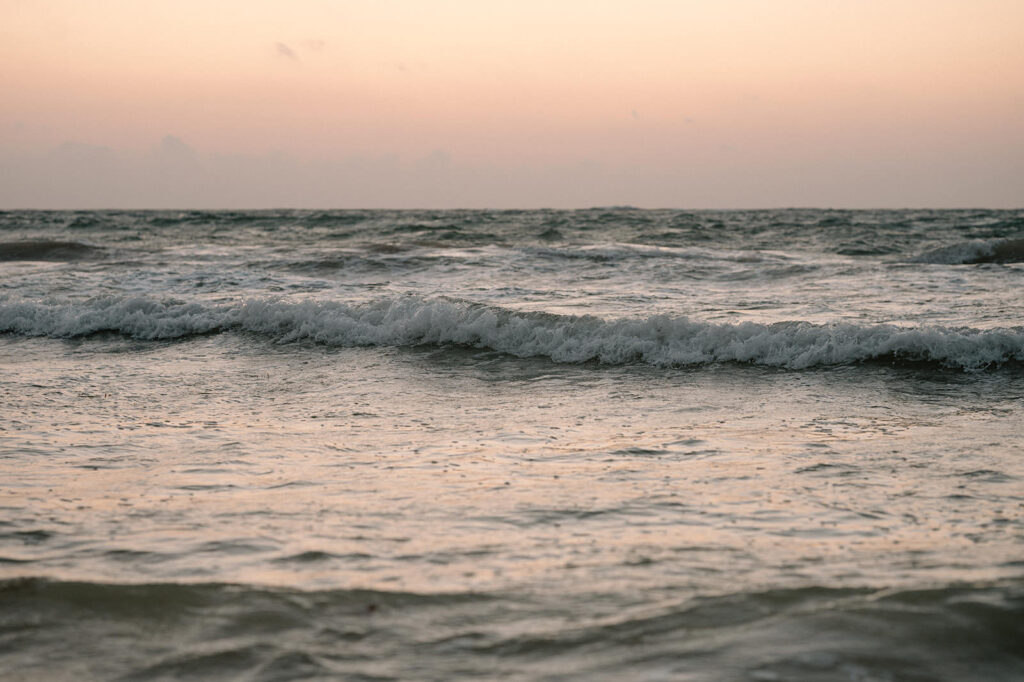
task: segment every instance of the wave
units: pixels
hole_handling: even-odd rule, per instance
[[[666,662],[676,677],[697,680],[744,679],[781,680],[864,679],[1021,679],[1024,598],[1019,584],[968,584],[892,590],[811,586],[700,596],[602,609],[587,608],[584,593],[539,596],[528,592],[480,594],[462,592],[429,594],[350,589],[302,590],[219,583],[133,585],[24,579],[0,581],[4,631],[9,645],[0,650],[0,663],[14,679],[364,679],[368,680],[522,678],[544,678],[603,680],[665,678]]]
[[[842,323],[819,325],[805,322],[753,323],[713,323],[663,315],[641,318],[607,320],[594,316],[575,316],[519,311],[454,299],[405,296],[359,304],[311,300],[294,302],[269,298],[222,304],[141,298],[102,297],[74,303],[0,300],[0,333],[70,339],[108,332],[142,340],[166,340],[233,331],[258,334],[279,342],[309,341],[337,347],[378,346],[454,345],[492,350],[520,357],[541,357],[568,363],[597,362],[614,365],[636,363],[660,366],[688,366],[730,362],[797,369],[851,364],[880,360],[929,363],[945,367],[972,370],[1024,362],[1024,327],[979,330],[970,328],[912,327]]]
[[[924,253],[912,260],[920,263],[943,264],[1017,263],[1024,262],[1024,238],[1012,239],[973,240],[935,249]]]
[[[317,597],[317,603],[360,612],[371,606],[393,606],[447,604],[486,599],[483,595],[460,593],[425,593],[363,589],[340,589],[315,593],[283,588],[238,585],[230,583],[190,583],[186,582],[124,583],[63,581],[40,577],[27,576],[0,580],[0,602],[21,599],[55,602],[70,610],[78,608],[107,609],[111,614],[144,616],[156,619],[172,615],[186,616],[193,608],[218,607],[226,601],[244,599],[255,601],[277,599],[284,603],[306,596]]]
[[[22,240],[24,241],[0,242],[0,261],[72,261],[92,257],[103,249],[76,241],[40,240]]]
[[[526,254],[552,259],[587,260],[601,263],[631,259],[669,259],[731,262],[736,263],[759,263],[767,261],[787,261],[789,258],[777,252],[763,251],[738,251],[716,250],[706,248],[665,246],[625,243],[607,243],[565,247],[529,246],[522,249]]]

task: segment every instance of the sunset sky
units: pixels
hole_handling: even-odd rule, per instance
[[[201,207],[568,207],[621,204],[655,207],[1018,207],[1024,205],[1024,3],[1019,0],[581,0],[500,2],[444,0],[0,0],[0,208]]]

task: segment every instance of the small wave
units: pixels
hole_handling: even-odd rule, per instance
[[[18,679],[468,679],[547,677],[541,672],[555,670],[574,680],[663,679],[668,661],[677,677],[689,679],[819,680],[826,679],[1020,679],[1024,601],[1019,582],[885,590],[867,587],[811,586],[690,596],[677,601],[629,603],[610,610],[614,596],[603,597],[602,609],[585,608],[586,597],[570,589],[566,595],[427,593],[350,589],[303,590],[217,583],[156,583],[132,585],[25,578],[0,581],[0,602],[7,645],[0,652],[0,663]]]
[[[100,227],[104,225],[104,221],[100,215],[94,214],[80,214],[75,216],[68,222],[67,227],[70,229],[76,229]]]
[[[389,255],[407,252],[413,248],[411,245],[391,242],[370,242],[363,245],[364,250],[368,253]]]
[[[454,604],[488,599],[485,595],[458,593],[425,593],[363,589],[340,589],[313,593],[290,589],[236,585],[229,583],[146,583],[130,584],[60,581],[37,577],[23,577],[0,580],[0,602],[11,606],[20,600],[38,604],[48,602],[70,611],[83,608],[106,612],[110,616],[150,617],[157,619],[188,616],[197,609],[216,608],[227,602],[238,602],[256,607],[273,600],[283,608],[306,609],[313,605],[319,608],[328,608],[358,613],[366,611],[367,607],[396,607],[441,604]]]
[[[0,261],[72,261],[92,257],[102,249],[84,243],[71,241],[37,240],[22,240],[24,241],[0,242]]]
[[[881,241],[871,238],[863,237],[839,242],[836,253],[843,256],[852,256],[854,257],[887,255],[897,253],[900,249],[899,245],[890,241]]]
[[[365,222],[372,217],[372,212],[360,211],[342,211],[330,211],[316,212],[306,215],[301,216],[301,223],[306,225],[317,226],[349,226]]]
[[[945,367],[974,370],[1024,361],[1024,327],[979,330],[967,328],[913,327],[843,323],[820,325],[805,322],[755,323],[712,323],[668,316],[607,320],[594,316],[575,316],[519,311],[446,298],[430,299],[407,296],[356,304],[310,300],[301,302],[261,299],[229,304],[153,300],[144,298],[101,297],[77,303],[44,303],[29,301],[0,301],[0,332],[17,335],[71,338],[109,332],[141,340],[163,340],[234,331],[259,334],[278,342],[310,341],[337,347],[449,345],[486,349],[521,357],[544,357],[557,362],[578,363],[593,361],[614,365],[640,363],[661,366],[687,366],[731,362],[796,369],[852,364],[878,360],[929,363]]]
[[[670,259],[731,262],[740,263],[757,263],[765,261],[786,260],[785,256],[774,252],[731,251],[689,247],[677,247],[624,243],[611,243],[569,247],[535,246],[523,248],[524,252],[531,255],[552,259],[583,260],[598,262],[612,262],[633,259]]]
[[[248,263],[249,267],[258,268],[269,267],[299,273],[328,273],[338,271],[349,271],[358,269],[381,270],[394,270],[402,268],[416,268],[459,261],[474,256],[469,251],[457,249],[442,250],[425,248],[417,250],[412,246],[379,244],[366,246],[364,250],[340,249],[330,254],[325,254],[317,257],[287,261],[255,261]]]
[[[1024,262],[1024,238],[1017,239],[973,240],[935,249],[924,253],[913,259],[913,262],[939,264],[1017,263]]]

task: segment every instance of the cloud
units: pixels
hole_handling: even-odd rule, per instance
[[[194,151],[180,138],[174,135],[168,134],[162,138],[159,149],[162,155],[175,158],[194,158]]]
[[[276,42],[275,45],[277,56],[294,61],[298,61],[298,55],[293,49],[283,42]]]
[[[706,149],[672,166],[573,161],[528,163],[469,161],[439,149],[425,156],[341,156],[304,159],[278,153],[248,155],[208,153],[169,133],[144,152],[133,152],[82,142],[68,142],[49,150],[19,151],[0,149],[0,209],[37,208],[407,208],[576,207],[621,204],[644,206],[735,208],[766,206],[805,206],[894,207],[910,205],[1016,207],[1020,202],[1021,155],[1010,148],[1004,155],[967,156],[958,163],[922,172],[910,162],[883,166],[846,159],[792,165],[780,172],[779,159],[759,157],[756,149],[717,147],[719,140],[709,141]]]

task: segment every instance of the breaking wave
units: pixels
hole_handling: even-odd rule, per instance
[[[799,369],[883,360],[931,363],[950,368],[979,369],[1024,361],[1024,328],[978,329],[841,323],[818,325],[805,322],[755,323],[713,323],[668,316],[607,320],[594,316],[574,316],[512,310],[453,299],[406,296],[359,304],[308,300],[299,302],[269,299],[223,304],[106,296],[76,303],[46,303],[8,300],[0,302],[0,332],[16,335],[71,338],[109,332],[140,340],[166,340],[233,331],[259,334],[278,342],[309,341],[339,347],[376,346],[456,345],[497,351],[520,357],[545,357],[557,362],[578,363],[593,361],[609,364],[643,363],[658,366],[685,366],[732,362]]]
[[[1015,263],[1024,262],[1024,238],[1015,239],[973,240],[935,249],[924,253],[915,258],[914,262],[922,263],[945,264]]]

